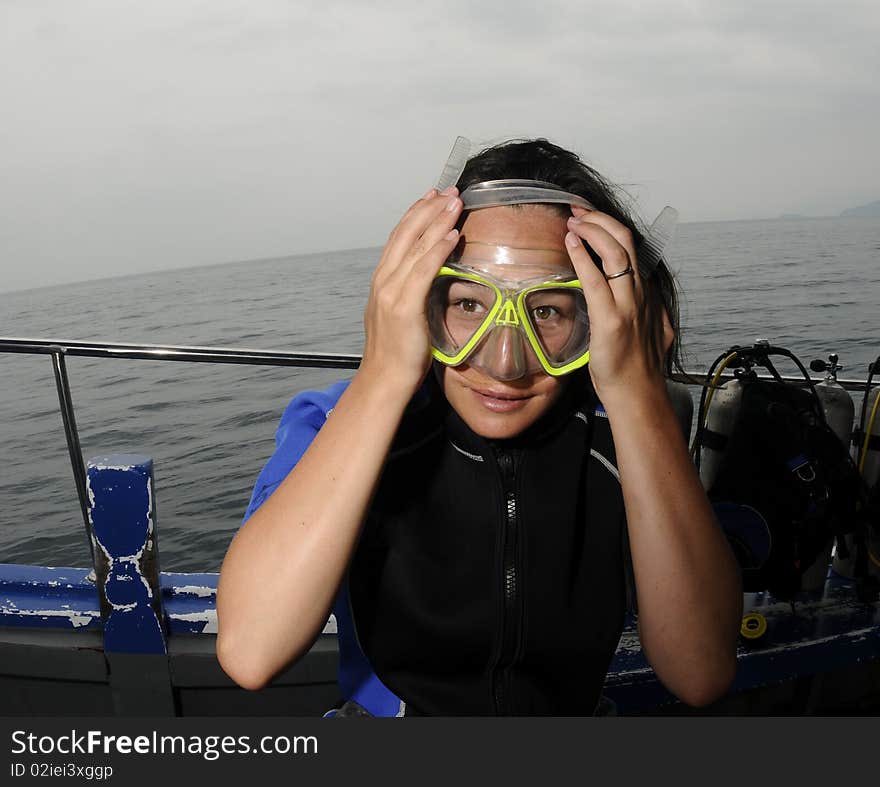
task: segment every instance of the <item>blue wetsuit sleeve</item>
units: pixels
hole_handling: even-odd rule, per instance
[[[242,525],[269,498],[303,456],[350,381],[340,381],[321,391],[307,391],[295,396],[285,409],[276,432],[274,452],[261,471],[254,485],[250,500],[243,518]]]

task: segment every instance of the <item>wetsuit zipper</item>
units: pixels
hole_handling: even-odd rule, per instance
[[[516,463],[514,455],[509,452],[498,450],[498,456],[505,506],[505,517],[502,552],[503,592],[504,603],[501,624],[501,645],[493,676],[493,689],[495,710],[498,715],[508,713],[505,691],[510,667],[514,660],[519,630],[519,602],[517,565],[518,515],[515,491]]]

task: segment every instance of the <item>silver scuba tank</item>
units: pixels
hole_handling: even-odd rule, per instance
[[[880,480],[880,450],[869,447],[860,473],[868,489],[872,489]],[[865,431],[869,431],[872,436],[880,435],[880,413],[875,419],[874,423],[870,424],[870,417],[880,392],[880,386],[874,386],[870,391],[864,405],[864,411],[859,415]],[[840,575],[851,579],[854,575],[854,564],[853,541],[851,536],[845,536],[850,555],[846,559],[835,554],[833,560],[833,570]],[[869,530],[867,535],[869,552],[868,565],[869,574],[880,577],[880,539]],[[853,446],[852,455],[857,464],[860,463],[864,437]]]
[[[708,415],[705,428],[710,431],[726,437],[732,433],[737,417],[742,399],[743,385],[740,380],[735,379],[725,382],[723,386],[714,390],[708,410]],[[700,479],[705,490],[710,490],[718,472],[719,466],[724,454],[724,450],[703,445],[700,462]]]
[[[811,371],[826,372],[825,378],[814,386],[829,427],[848,450],[851,443],[855,411],[855,407],[852,397],[837,381],[837,373],[842,367],[837,354],[829,354],[827,363],[820,359],[813,360],[810,365]],[[832,561],[833,547],[833,537],[814,562],[802,575],[802,590],[813,590],[823,586],[829,565]],[[834,558],[837,563],[842,562],[834,554]],[[835,571],[841,574],[836,564]],[[852,566],[845,570],[852,572]]]
[[[855,411],[855,407],[852,397],[837,381],[837,371],[844,368],[839,362],[837,354],[831,354],[827,363],[818,359],[811,362],[810,367],[813,371],[826,371],[825,379],[814,386],[821,403],[826,420],[829,426],[848,450],[851,444]]]
[[[693,418],[694,404],[688,385],[666,378],[666,388],[673,408],[679,421],[685,439],[685,443],[689,443]]]

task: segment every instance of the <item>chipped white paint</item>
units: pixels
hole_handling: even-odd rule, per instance
[[[204,625],[200,632],[207,634],[216,634],[218,629],[217,618],[217,614],[215,609],[207,609],[199,612],[183,613],[172,613],[168,615],[171,620],[193,623],[203,623]],[[323,634],[337,634],[337,623],[334,615],[331,614],[322,631]]]
[[[185,585],[183,586],[175,586],[171,588],[172,595],[194,595],[202,598],[216,596],[216,589],[207,586],[189,585]]]
[[[113,564],[113,558],[95,534],[93,537],[93,543],[103,552],[109,566]]]
[[[108,572],[107,582],[114,576],[117,581],[124,582],[130,582],[137,578],[145,588],[147,593],[147,598],[151,600],[153,596],[150,586],[140,569],[139,562],[141,556],[143,552],[143,547],[139,552],[133,555],[125,556],[112,561],[109,573]],[[114,609],[132,609],[137,604],[118,605],[110,602],[108,597],[108,601]],[[126,564],[132,566],[132,572],[119,574],[119,568]],[[106,593],[106,583],[105,581],[105,595]],[[135,574],[134,578],[131,573]]]
[[[859,642],[865,640],[869,635],[876,634],[876,626],[872,626],[861,629],[848,631],[830,635],[825,637],[814,639],[807,639],[797,642],[783,643],[775,647],[762,648],[760,652],[761,656],[777,653],[796,651],[806,648],[811,648],[835,641],[846,640],[854,642]]]
[[[115,464],[107,462],[98,462],[91,465],[96,469],[101,470],[111,470],[128,471],[133,469],[136,465],[134,464]]]
[[[0,607],[0,614],[12,614],[18,616],[53,617],[58,618],[66,618],[73,628],[85,626],[94,620],[100,618],[100,613],[96,611],[54,610],[30,610],[12,609],[5,607]]]
[[[93,490],[91,486],[91,479],[88,473],[86,475],[86,489],[89,502],[88,511],[87,511],[89,523],[93,529],[94,525],[92,516],[92,512],[95,506],[95,498]],[[93,533],[92,538],[94,543],[95,538]]]
[[[870,636],[876,634],[876,626],[870,626],[862,629],[841,632],[824,637],[813,639],[808,638],[795,642],[784,642],[774,646],[763,648],[755,652],[754,656],[763,658],[767,656],[796,652],[806,649],[817,647],[834,642],[846,641],[853,643],[863,642]],[[637,635],[628,634],[624,632],[617,649],[617,655],[637,655],[641,649]],[[653,671],[650,666],[616,671],[617,676],[634,676],[648,674]],[[750,656],[741,657],[748,661]]]
[[[209,609],[200,612],[184,613],[173,613],[169,614],[169,618],[173,620],[184,621],[194,623],[205,623],[201,631],[206,634],[216,634],[218,630],[216,609]]]
[[[56,587],[60,586],[60,582],[56,580],[49,580],[46,584],[50,587]]]

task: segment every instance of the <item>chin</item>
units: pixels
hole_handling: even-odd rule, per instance
[[[487,439],[507,439],[517,436],[541,418],[553,405],[563,389],[560,380],[541,372],[516,380],[504,382],[495,380],[467,366],[457,367],[440,367],[438,371],[442,388],[449,403],[473,432]]]

